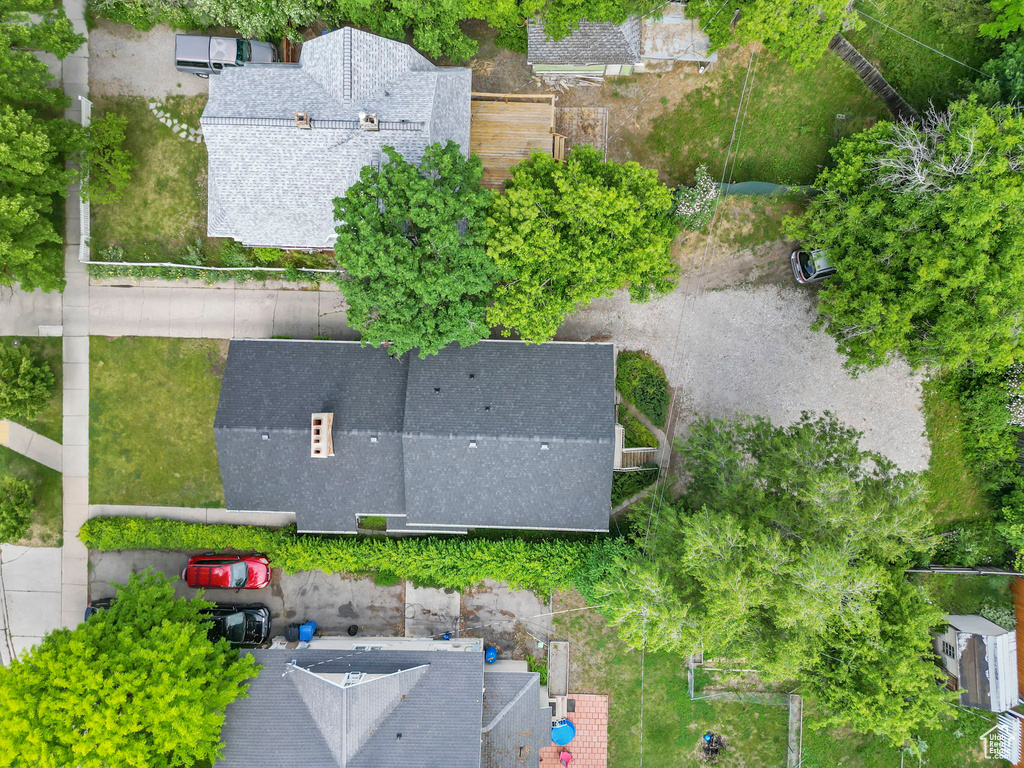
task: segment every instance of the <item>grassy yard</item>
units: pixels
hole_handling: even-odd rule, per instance
[[[849,67],[829,53],[812,69],[799,72],[764,50],[753,75],[753,85],[738,134],[738,150],[733,177],[736,182],[753,180],[779,183],[810,184],[822,166],[830,162],[828,150],[842,138],[890,115],[882,103],[867,89]],[[733,46],[721,51],[719,63],[701,77],[700,85],[652,119],[650,133],[631,136],[630,154],[645,166],[658,167],[673,183],[692,183],[695,166],[706,164],[713,177],[720,178],[747,71],[750,49]]]
[[[60,473],[33,461],[3,446],[0,446],[0,472],[14,475],[31,483],[34,488],[34,509],[31,525],[27,534],[18,544],[38,546],[62,546],[62,477]]]
[[[213,426],[228,342],[197,339],[151,338],[132,337],[114,338],[92,337],[90,348],[90,500],[96,504],[126,504],[207,507],[220,507],[224,503],[213,431]]]
[[[875,64],[886,78],[912,106],[919,110],[926,109],[930,101],[943,108],[948,102],[966,94],[971,82],[981,75],[914,42],[862,16],[863,28],[846,36],[863,55]],[[990,39],[977,36],[977,23],[989,20],[992,14],[982,0],[966,0],[957,4],[946,0],[857,0],[856,8],[891,27],[971,66],[977,68],[998,53],[998,45]]]
[[[24,426],[57,442],[62,441],[62,406],[63,402],[62,383],[62,339],[58,337],[19,337],[5,336],[0,338],[0,343],[9,345],[15,342],[27,349],[37,358],[49,363],[54,373],[55,382],[53,395],[48,406],[37,419],[24,423]]]
[[[927,432],[931,449],[929,467],[923,477],[929,496],[929,502],[938,530],[944,530],[957,522],[987,519],[991,513],[988,502],[977,477],[971,470],[965,456],[964,439],[961,429],[962,413],[958,402],[934,382],[926,382],[923,400]]]
[[[725,735],[730,747],[717,764],[722,768],[781,768],[786,765],[787,711],[783,706],[705,701],[690,701],[687,689],[685,660],[675,655],[648,653],[644,665],[644,711],[642,741],[644,763],[653,766],[697,767],[696,750],[701,734],[710,729]],[[555,616],[555,632],[570,639],[572,660],[570,691],[609,695],[609,766],[620,768],[638,765],[641,741],[640,722],[640,654],[626,647],[595,611],[582,611]],[[561,593],[555,596],[555,610],[583,606],[576,593]]]

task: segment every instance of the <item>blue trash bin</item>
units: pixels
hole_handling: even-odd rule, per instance
[[[497,650],[493,647],[489,646],[485,648],[485,662],[489,664],[494,663],[497,659]]]
[[[299,640],[303,642],[310,642],[313,638],[317,625],[316,621],[307,621],[299,627]]]

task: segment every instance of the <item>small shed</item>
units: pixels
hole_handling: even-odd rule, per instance
[[[940,658],[952,689],[960,692],[960,704],[999,713],[1011,709],[1018,701],[1018,690],[1016,634],[979,615],[947,615],[945,619],[948,625],[945,631],[935,635],[933,642],[935,651]]]

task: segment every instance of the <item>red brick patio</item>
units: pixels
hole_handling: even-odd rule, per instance
[[[576,735],[572,742],[564,748],[553,744],[540,751],[541,768],[559,768],[559,754],[564,749],[569,751],[573,757],[571,768],[607,768],[607,740],[608,706],[607,696],[587,694],[569,694],[568,699],[575,702],[575,711],[568,713],[567,717],[576,726]]]

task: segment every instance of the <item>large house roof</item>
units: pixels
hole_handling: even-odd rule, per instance
[[[247,245],[317,249],[331,248],[335,239],[333,201],[357,180],[363,166],[380,166],[383,146],[393,146],[410,162],[418,161],[429,144],[454,140],[468,153],[469,139],[471,72],[468,68],[436,67],[406,44],[346,27],[304,43],[299,64],[258,64],[226,69],[210,79],[209,101],[200,120],[209,156],[208,183],[208,234],[212,237],[231,237]],[[381,127],[376,132],[359,129],[360,113],[377,115]],[[297,127],[294,113],[306,113],[311,117],[312,129]]]
[[[577,27],[561,40],[554,40],[549,37],[541,21],[533,19],[527,23],[528,46],[528,60],[530,64],[577,65],[604,64],[639,64],[641,52],[641,23],[639,18],[633,16],[624,23],[580,21]]]
[[[357,516],[387,515],[405,530],[462,532],[467,526],[607,531],[614,448],[614,347],[609,344],[552,343],[541,345],[489,340],[464,349],[451,347],[432,357],[393,359],[383,350],[348,342],[316,342],[281,340],[233,340],[230,347],[214,428],[227,507],[231,509],[295,512],[299,531],[355,533]],[[310,417],[321,412],[334,413],[333,457],[313,458],[310,454]]]

